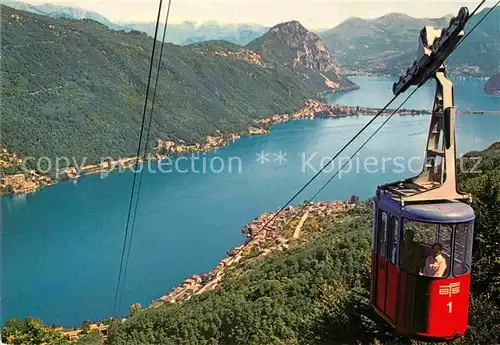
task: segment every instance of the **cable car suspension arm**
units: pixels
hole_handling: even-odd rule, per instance
[[[451,19],[448,28],[440,30],[430,26],[424,27],[420,32],[417,58],[407,70],[405,75],[400,77],[398,81],[393,84],[393,92],[395,96],[404,92],[411,86],[421,87],[432,77],[436,82],[436,89],[433,110],[430,123],[424,165],[419,175],[406,180],[394,182],[380,187],[380,189],[388,191],[394,197],[398,199],[403,206],[405,202],[427,201],[436,200],[471,200],[471,195],[458,192],[456,178],[456,165],[455,130],[456,112],[453,85],[446,75],[445,59],[457,48],[465,38],[463,29],[468,21],[484,2],[483,0],[470,16],[467,7],[461,7],[457,16]]]

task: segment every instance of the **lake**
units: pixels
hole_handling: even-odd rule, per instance
[[[274,126],[270,135],[243,138],[215,152],[173,159],[160,171],[144,173],[123,298],[118,315],[125,316],[131,303],[139,302],[144,306],[168,292],[188,276],[211,270],[228,250],[244,241],[239,229],[263,212],[278,209],[332,156],[371,118],[367,116],[346,118],[296,121]],[[130,195],[133,173],[128,171],[103,177],[96,175],[83,178],[76,183],[64,182],[26,196],[6,196],[2,198],[2,300],[3,318],[32,316],[40,318],[47,324],[60,324],[68,327],[81,324],[85,319],[98,320],[111,316]],[[355,159],[349,169],[338,176],[316,199],[343,199],[355,194],[366,200],[373,194],[378,184],[415,175],[420,169],[428,128],[429,116],[396,116],[384,127]],[[500,139],[500,115],[459,115],[457,119],[457,142],[459,155],[472,150],[483,149]],[[329,102],[350,105],[381,107],[392,98],[390,78],[352,78],[362,87],[358,91],[330,96]],[[499,98],[483,94],[484,79],[456,80],[456,102],[459,109],[500,110]],[[434,94],[433,84],[427,83],[404,108],[431,109]],[[311,197],[341,164],[336,162],[292,203],[297,204]],[[375,125],[339,157],[345,161],[375,129]]]

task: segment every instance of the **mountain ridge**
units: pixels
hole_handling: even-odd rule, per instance
[[[318,34],[330,51],[336,58],[337,62],[347,74],[384,75],[396,75],[404,72],[415,56],[418,34],[424,25],[433,25],[439,27],[447,26],[452,14],[434,18],[415,18],[405,13],[391,12],[374,19],[365,19],[358,17],[348,18],[329,30],[312,30]],[[500,65],[500,61],[489,58],[488,51],[500,49],[500,17],[499,8],[479,27],[478,32],[468,38],[469,43],[451,56],[449,60],[450,74],[491,77]],[[244,46],[267,32],[268,26],[248,23],[230,24],[221,23],[215,20],[210,20],[201,24],[190,21],[169,25],[166,41],[181,45],[187,45],[208,40],[224,40]],[[18,1],[9,0],[5,4],[11,4],[21,9],[58,18],[80,18],[74,13],[88,12],[87,17],[100,22],[112,29],[128,31],[135,30],[145,32],[154,38],[155,22],[126,22],[114,23],[98,13],[74,8],[55,5],[32,5]],[[483,9],[470,23],[469,28],[474,25],[487,9]],[[45,6],[52,10],[47,13],[41,13]],[[164,27],[161,23],[158,31],[163,32]],[[64,14],[64,8],[68,13]]]
[[[416,18],[400,13],[390,13],[373,19],[349,18],[332,29],[323,32],[319,34],[329,49],[338,59],[339,63],[348,74],[369,74],[396,75],[404,72],[415,58],[420,30],[427,25],[432,25],[439,28],[448,27],[450,16],[448,15],[437,18]],[[461,75],[490,76],[500,67],[500,59],[495,59],[489,52],[500,51],[500,8],[497,8],[476,28],[474,34],[469,36],[461,48],[451,55],[448,63],[450,72]],[[474,16],[467,25],[466,32],[471,29],[489,9],[485,8]]]
[[[186,279],[170,296],[165,296],[143,310],[139,304],[133,303],[126,320],[104,320],[108,345],[151,344],[300,344],[320,345],[335,344],[368,344],[391,345],[399,344],[428,345],[437,343],[410,340],[395,332],[374,313],[370,303],[371,242],[373,216],[368,199],[344,211],[334,209],[343,202],[313,202],[303,208],[288,207],[275,221],[277,226],[254,238],[256,245],[236,248],[228,252],[228,257],[212,271]],[[464,154],[464,170],[458,172],[460,189],[473,194],[472,205],[476,214],[474,229],[472,260],[474,264],[470,288],[469,327],[464,336],[451,344],[497,344],[500,340],[500,320],[498,261],[500,250],[497,244],[500,233],[500,218],[498,212],[500,205],[500,141],[485,149]],[[64,345],[71,344],[55,327],[44,327],[42,321],[30,318],[23,320],[13,318],[7,321],[2,333],[3,341],[33,345],[45,342]],[[79,339],[72,344],[100,345],[102,341],[98,330],[90,331],[89,322],[83,322]],[[268,212],[254,219],[253,223],[242,229],[245,234],[252,234],[265,219],[272,219],[274,212]],[[466,173],[478,163],[478,174]],[[299,234],[295,236],[299,220],[303,215]],[[293,215],[295,220],[287,221]]]
[[[153,40],[144,33],[113,31],[96,22],[85,20],[57,19],[12,9],[2,4],[2,87],[3,111],[1,133],[3,145],[11,152],[18,152],[23,156],[74,157],[80,160],[87,156],[87,163],[99,162],[102,157],[131,156],[135,154],[141,120],[143,99]],[[352,87],[353,83],[347,79],[340,79],[336,88],[326,85],[325,80],[316,73],[308,73],[315,78],[309,79],[277,61],[260,65],[259,57],[243,47],[222,42],[181,46],[165,43],[166,57],[162,62],[153,124],[151,128],[151,137],[167,140],[181,139],[190,144],[202,141],[211,133],[236,133],[248,129],[254,119],[278,113],[292,112],[300,107],[306,99],[334,90]]]
[[[269,29],[265,34],[246,45],[245,47],[261,54],[263,58],[272,61],[278,61],[287,66],[311,80],[316,80],[323,79],[326,85],[333,88],[341,84],[347,85],[344,89],[350,90],[356,88],[356,85],[340,75],[340,69],[337,65],[332,55],[328,49],[317,34],[306,29],[301,23],[296,20],[292,20],[278,24]]]

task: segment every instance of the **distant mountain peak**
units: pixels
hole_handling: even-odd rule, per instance
[[[351,88],[355,86],[352,82],[340,76],[340,69],[336,64],[330,52],[318,35],[305,28],[299,21],[294,20],[275,25],[266,33],[262,36],[249,43],[246,47],[251,50],[258,52],[266,61],[278,62],[296,71],[325,82],[328,88],[339,89],[344,88]]]
[[[346,20],[332,29],[323,32],[319,35],[345,71],[350,74],[373,75],[393,75],[404,73],[408,65],[414,58],[420,32],[424,26],[431,25],[439,29],[449,25],[450,15],[437,18],[415,18],[402,13],[389,13],[380,17],[371,19],[351,18]],[[475,33],[468,38],[466,47],[458,53],[450,55],[449,64],[450,72],[455,71],[463,75],[491,75],[498,64],[498,59],[492,58],[491,52],[497,51],[500,43],[498,32],[498,25],[500,18],[500,8],[497,8],[497,15],[493,12],[479,25]],[[472,17],[466,28],[468,30],[475,26],[485,13],[479,13]],[[476,66],[481,68],[472,68]],[[488,11],[485,7],[484,11]]]
[[[293,21],[289,21],[277,24],[270,29],[269,32],[273,32],[280,33],[286,35],[304,35],[310,32],[310,31],[305,28],[300,22],[296,20],[291,20]]]
[[[257,51],[263,51],[279,57],[285,64],[296,68],[300,65],[305,68],[311,70],[316,70],[319,72],[326,72],[332,70],[338,70],[334,64],[332,56],[318,35],[305,28],[299,21],[294,20],[274,25],[266,34],[250,43],[249,45]]]
[[[272,27],[273,28],[287,27],[291,27],[302,28],[302,29],[307,30],[298,20],[290,20],[292,21],[288,21],[280,23],[279,23]]]
[[[388,13],[378,18],[381,19],[401,19],[399,18],[407,19],[411,19],[412,17],[406,14],[398,12],[390,12],[392,13]]]

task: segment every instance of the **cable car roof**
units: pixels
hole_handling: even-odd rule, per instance
[[[429,221],[441,223],[460,222],[465,222],[473,220],[475,218],[473,209],[467,204],[457,201],[451,201],[453,202],[426,204],[414,205],[408,205],[403,208],[403,217],[419,221]]]
[[[380,193],[379,197],[380,207],[381,209],[394,214],[399,214],[404,218],[416,221],[439,223],[450,223],[467,222],[475,219],[474,210],[468,205],[462,202],[456,200],[444,202],[436,202],[421,204],[408,204],[402,207],[398,202],[385,193]]]

